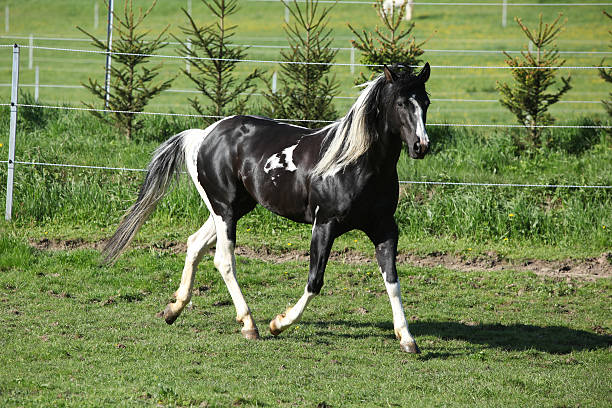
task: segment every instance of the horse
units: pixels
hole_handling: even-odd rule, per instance
[[[412,19],[412,15],[413,7],[414,0],[384,0],[383,4],[382,11],[384,15],[393,15],[395,7],[400,8],[405,7],[404,20],[408,21]]]
[[[236,279],[235,243],[237,221],[260,204],[272,212],[300,223],[312,224],[309,273],[304,292],[296,304],[270,322],[269,331],[276,336],[298,321],[309,303],[322,289],[326,265],[335,238],[353,229],[364,231],[374,245],[376,257],[391,304],[394,330],[403,352],[420,353],[415,339],[409,331],[402,304],[396,262],[398,230],[394,215],[398,202],[399,186],[396,166],[404,143],[411,158],[422,159],[428,151],[429,141],[425,128],[429,100],[425,85],[431,73],[428,62],[417,74],[410,66],[395,65],[387,68],[367,85],[344,117],[320,129],[310,129],[258,116],[238,115],[222,119],[204,129],[189,129],[173,136],[156,149],[135,203],[129,208],[103,250],[103,261],[112,264],[129,244],[165,193],[185,168],[209,211],[209,217],[200,229],[188,238],[185,262],[179,287],[174,295],[175,301],[167,305],[161,316],[171,325],[190,301],[197,266],[206,250],[216,242],[214,262],[226,285],[236,310],[236,320],[243,325],[241,332],[246,339],[260,339],[258,329]]]

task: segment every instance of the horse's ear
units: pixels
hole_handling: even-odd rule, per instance
[[[430,76],[430,66],[428,62],[424,65],[424,66],[421,71],[418,75],[419,80],[423,83],[427,82]]]
[[[397,75],[391,71],[391,69],[385,65],[383,70],[385,75],[385,77],[388,83],[392,83],[393,82],[397,79]]]

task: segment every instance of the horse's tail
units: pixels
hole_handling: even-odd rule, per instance
[[[148,166],[146,177],[140,189],[137,200],[127,211],[120,223],[116,232],[107,242],[103,250],[103,262],[112,264],[130,243],[140,228],[153,211],[160,200],[165,194],[174,180],[178,180],[185,161],[184,137],[187,132],[181,132],[160,145],[154,153],[151,161]]]

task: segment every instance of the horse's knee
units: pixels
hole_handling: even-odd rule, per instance
[[[309,292],[313,294],[318,295],[319,295],[322,288],[324,282],[322,278],[317,278],[315,279],[309,279],[307,286],[308,293]]]

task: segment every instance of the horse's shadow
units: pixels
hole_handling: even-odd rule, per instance
[[[587,331],[560,326],[542,326],[523,324],[484,324],[470,325],[458,322],[446,321],[424,321],[410,323],[410,331],[417,339],[422,336],[433,336],[445,340],[458,340],[481,346],[509,351],[518,351],[535,350],[552,354],[565,354],[575,351],[594,350],[612,347],[612,336],[608,334],[599,334]],[[335,337],[361,338],[381,335],[374,331],[370,335],[342,333],[335,331],[326,330],[330,325],[363,328],[372,327],[372,324],[341,320],[326,322],[310,323],[319,327],[318,331],[320,335]],[[393,337],[393,325],[389,322],[374,324],[374,326]]]

